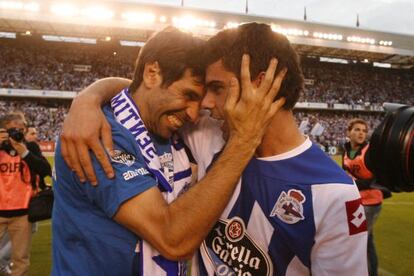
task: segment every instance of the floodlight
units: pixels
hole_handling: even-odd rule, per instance
[[[179,28],[186,29],[190,29],[196,27],[214,28],[216,26],[216,22],[215,21],[205,20],[197,18],[194,17],[190,15],[185,15],[187,16],[179,17],[173,17],[172,19],[173,25]]]
[[[25,3],[23,9],[27,11],[35,12],[39,11],[39,4],[35,2],[31,2],[29,3]]]
[[[113,17],[114,13],[110,10],[107,8],[103,6],[90,6],[82,10],[82,15],[89,18],[89,19],[100,20],[110,19]]]
[[[73,16],[78,14],[79,12],[79,11],[74,5],[67,3],[56,3],[51,6],[51,12],[56,15],[61,16]]]
[[[161,23],[165,23],[167,20],[166,16],[160,16],[160,19],[159,19]]]
[[[141,12],[125,12],[121,14],[121,18],[127,21],[133,22],[144,23],[154,23],[155,21],[155,16],[153,13]]]

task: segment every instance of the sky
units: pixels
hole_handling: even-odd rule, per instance
[[[350,27],[355,27],[356,21],[356,14],[359,13],[360,28],[388,32],[414,35],[414,0],[248,0],[249,6],[249,14],[262,15],[278,18],[284,18],[296,20],[303,20],[304,7],[306,6],[308,21]],[[184,6],[191,7],[241,13],[245,11],[245,0],[184,0]],[[181,5],[181,0],[126,0],[129,2],[140,2],[161,4],[178,6]]]

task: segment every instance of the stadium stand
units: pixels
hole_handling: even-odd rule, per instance
[[[54,90],[78,91],[97,79],[110,76],[132,77],[133,67],[138,50],[137,48],[121,47],[110,45],[89,45],[46,42],[33,40],[30,44],[23,44],[16,41],[2,39],[0,46],[0,87],[7,88],[39,89]],[[304,76],[308,80],[305,91],[300,100],[304,102],[322,102],[331,105],[338,103],[354,105],[379,105],[385,102],[397,102],[403,99],[408,104],[414,104],[414,95],[410,92],[414,90],[413,70],[376,68],[369,64],[360,63],[354,64],[337,64],[320,62],[316,59],[302,58]]]
[[[357,104],[362,105],[382,104],[384,102],[398,102],[404,99],[404,102],[412,105],[414,102],[414,93],[413,95],[414,85],[413,70],[395,69],[391,69],[374,67],[370,64],[359,63],[355,64],[338,64],[313,61],[310,59],[302,59],[304,75],[306,79],[313,80],[313,85],[307,85],[305,91],[300,100],[300,101],[321,102],[325,102],[329,104],[340,103],[355,105]]]
[[[97,79],[108,76],[118,76],[131,78],[133,70],[133,65],[138,52],[138,48],[132,48],[123,47],[121,52],[115,47],[96,45],[44,42],[31,39],[24,43],[18,41],[2,39],[0,45],[0,87],[5,88],[36,89],[72,91],[78,91]]]
[[[365,107],[379,106],[384,102],[401,102],[414,105],[414,94],[410,93],[414,90],[414,70],[376,68],[369,64],[360,63],[350,64],[338,64],[321,62],[315,58],[302,57],[303,70],[306,80],[305,90],[299,101],[303,103],[322,103],[327,104],[327,108],[316,110],[312,110],[300,108],[296,112],[298,123],[301,127],[302,131],[327,149],[344,143],[346,122],[353,117],[361,117],[369,122],[371,129],[375,128],[383,116],[383,112],[352,112],[333,110],[334,104],[348,104],[352,110],[354,106]],[[135,47],[122,47],[118,44],[102,43],[95,45],[55,42],[46,42],[40,39],[31,38],[26,39],[28,43],[12,40],[0,39],[0,88],[71,91],[78,91],[97,79],[110,76],[132,77],[133,67],[139,48]],[[69,100],[19,100],[2,97],[0,103],[0,113],[19,110],[25,113],[29,122],[33,124],[38,128],[40,141],[54,141],[57,136],[70,102]]]

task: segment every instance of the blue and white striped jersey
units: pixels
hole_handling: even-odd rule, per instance
[[[288,152],[276,156],[252,159],[245,170],[239,183],[230,201],[221,217],[201,246],[198,260],[193,261],[198,267],[193,266],[192,275],[367,275],[366,250],[367,237],[365,216],[358,191],[352,180],[344,173],[340,167],[308,139],[302,145]],[[200,178],[204,176],[206,170],[224,144],[218,122],[208,117],[202,117],[196,129],[185,129],[184,134],[185,139],[199,165],[198,172]]]

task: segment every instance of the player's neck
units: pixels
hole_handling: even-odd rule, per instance
[[[276,113],[265,134],[262,143],[258,148],[256,152],[257,157],[267,157],[276,155],[284,153],[289,151],[301,145],[305,141],[305,137],[301,134],[298,128],[294,117],[292,111],[281,110]]]

